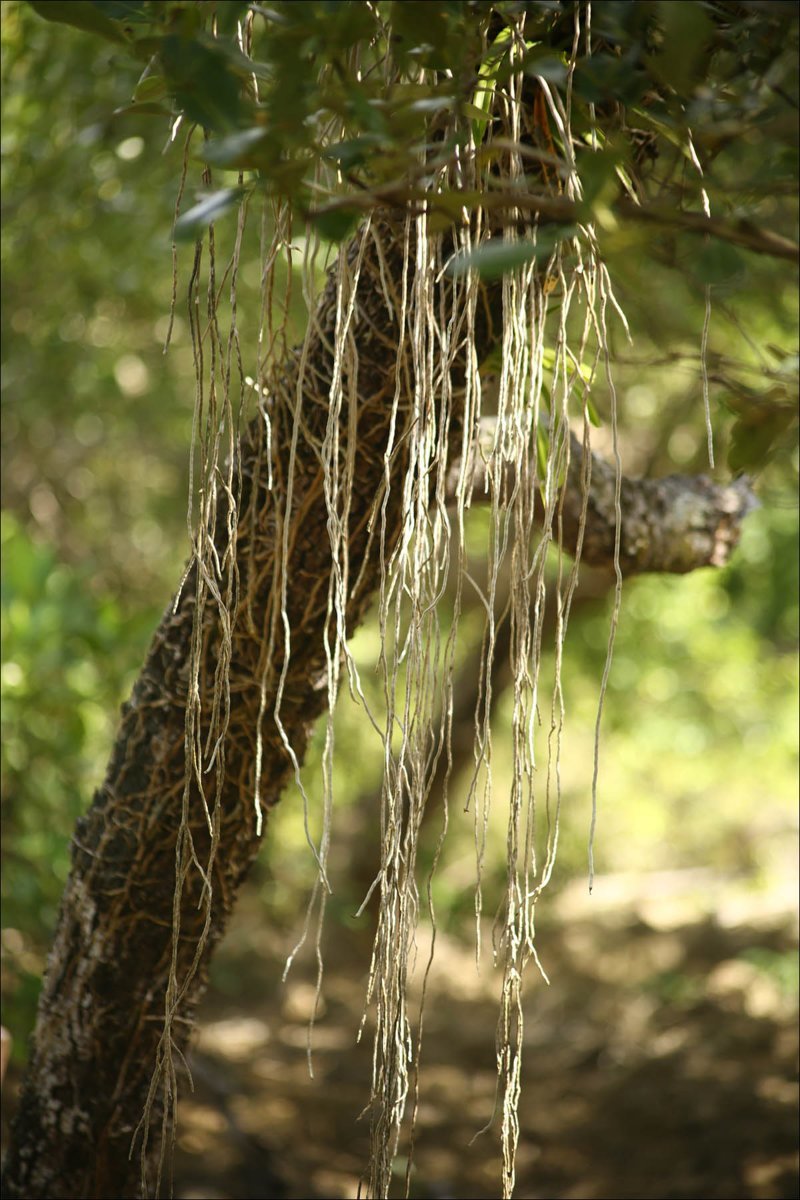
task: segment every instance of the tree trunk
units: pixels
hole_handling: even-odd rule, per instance
[[[105,781],[75,832],[71,871],[44,980],[32,1050],[4,1173],[4,1195],[11,1197],[125,1197],[140,1195],[138,1152],[129,1158],[132,1135],[142,1117],[164,1020],[164,1001],[172,952],[172,916],[178,834],[184,792],[186,700],[195,590],[195,572],[186,581],[176,611],[170,605],[158,628],[122,719]],[[286,493],[286,451],[291,439],[299,359],[289,361],[273,403],[273,491],[265,487],[263,420],[251,423],[239,446],[243,490],[236,544],[241,594],[248,598],[252,624],[240,607],[234,627],[230,677],[231,704],[218,852],[214,858],[211,927],[201,966],[180,1006],[178,1049],[185,1048],[196,1005],[204,989],[210,952],[224,931],[235,897],[259,849],[253,798],[258,716],[262,710],[262,808],[276,804],[292,767],[272,715],[283,662],[283,633],[268,669],[266,705],[261,702],[262,651],[278,599],[275,593],[276,532]],[[291,656],[283,692],[281,719],[298,760],[302,760],[313,723],[328,702],[323,636],[331,561],[321,463],[316,449],[325,434],[335,328],[335,287],[331,279],[321,299],[304,375],[303,432],[298,440],[289,529],[289,560],[286,605],[292,631]],[[400,282],[402,238],[387,238],[385,226],[369,235],[362,262],[354,334],[358,347],[358,385],[357,423],[358,459],[350,519],[350,557],[355,578],[364,562],[368,541],[367,521],[384,480],[384,452],[396,381],[397,318],[385,298],[384,286]],[[198,871],[188,874],[181,904],[177,972],[179,983],[190,969],[204,924]],[[208,712],[221,641],[212,607],[205,622],[201,701]],[[348,603],[348,627],[357,625],[379,580],[379,561],[374,551]],[[209,835],[200,795],[190,796],[190,829],[200,863],[207,862]],[[346,398],[340,434],[344,454],[349,434]],[[397,511],[389,513],[387,542],[390,549],[397,526]],[[381,260],[394,279],[380,280]],[[402,471],[402,456],[396,456],[393,471]]]

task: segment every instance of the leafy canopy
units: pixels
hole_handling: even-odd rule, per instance
[[[141,77],[118,119],[149,115],[172,121],[173,137],[185,124],[201,126],[205,190],[176,222],[176,238],[193,239],[253,191],[284,199],[329,242],[346,238],[367,210],[425,202],[433,230],[515,202],[551,228],[540,231],[538,250],[527,242],[490,241],[455,265],[493,278],[544,254],[581,224],[591,224],[607,262],[642,255],[692,275],[701,287],[723,289],[741,282],[749,267],[746,249],[795,260],[798,18],[794,3],[610,0],[590,8],[591,33],[582,32],[574,70],[568,67],[580,6],[571,3],[464,0],[277,0],[273,4],[171,1],[34,3],[40,16],[97,34],[142,63]],[[796,429],[797,356],[789,354],[766,390],[755,391],[727,378],[720,380],[723,404],[736,418],[728,464],[735,471],[758,469]],[[492,98],[510,78],[512,50],[531,85],[535,136],[525,147],[526,170],[510,184],[498,167],[493,188],[455,189],[440,172],[473,144],[484,161],[501,160],[508,147],[490,136]],[[570,97],[573,145],[566,147],[536,95],[546,86]],[[566,197],[563,185],[573,160],[580,183],[579,199]],[[514,21],[525,12],[525,45],[514,48]],[[455,110],[465,121],[446,120]]]
[[[525,74],[571,90],[574,130],[589,141],[600,126],[604,145],[577,147],[586,211],[596,218],[625,179],[638,175],[643,163],[658,163],[658,190],[665,203],[681,193],[685,206],[700,199],[700,173],[690,169],[689,131],[711,200],[737,206],[738,216],[764,217],[763,194],[795,184],[794,111],[797,101],[797,13],[791,3],[607,2],[593,6],[590,40],[568,80],[567,54],[573,38],[573,4],[435,0],[371,3],[364,0],[277,0],[272,5],[156,0],[133,2],[36,3],[40,16],[90,30],[126,48],[145,65],[126,112],[181,117],[204,126],[208,139],[203,154],[209,165],[244,173],[245,185],[284,195],[320,221],[333,200],[343,212],[349,202],[360,211],[377,200],[394,201],[415,194],[414,183],[424,184],[419,152],[446,157],[459,153],[458,140],[437,138],[436,113],[455,108],[473,117],[476,143],[486,132],[487,97],[510,76],[511,20],[526,11]],[[742,137],[753,150],[770,148],[767,162],[752,152],[739,177],[709,169]],[[733,261],[717,254],[707,267],[712,282],[732,269]],[[333,163],[338,169],[334,186],[321,187],[316,168]],[[465,206],[464,196],[443,193],[438,203],[455,213]],[[528,182],[541,191],[542,171],[536,163]],[[390,54],[399,71],[382,70]],[[198,220],[218,215],[216,208],[203,211]]]

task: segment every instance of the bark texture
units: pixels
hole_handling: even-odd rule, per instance
[[[173,948],[171,931],[176,854],[184,791],[184,739],[195,582],[190,574],[175,612],[171,605],[162,619],[122,719],[107,774],[73,840],[73,863],[47,968],[28,1070],[5,1169],[4,1194],[9,1197],[132,1197],[140,1194],[138,1152],[129,1158],[131,1139],[145,1103],[164,1017],[164,999]],[[279,634],[268,670],[266,706],[261,703],[263,651],[276,617],[276,557],[287,486],[286,449],[291,440],[300,359],[291,355],[272,400],[274,490],[267,490],[263,425],[259,417],[242,437],[239,454],[243,485],[236,552],[244,598],[232,628],[231,707],[210,935],[199,973],[181,1002],[178,1048],[185,1048],[212,949],[224,931],[235,897],[260,847],[252,799],[259,711],[263,711],[262,809],[275,805],[293,769],[272,715],[283,663],[283,638]],[[327,702],[323,637],[331,561],[320,449],[325,433],[335,328],[335,287],[330,283],[320,302],[316,331],[309,345],[288,532],[289,560],[286,605],[292,632],[292,648],[281,708],[282,722],[301,761],[312,726]],[[358,351],[358,379],[343,394],[358,396],[355,422],[344,401],[340,432],[343,456],[353,427],[359,447],[350,518],[350,578],[356,580],[346,611],[350,629],[360,620],[380,580],[380,561],[367,524],[384,481],[384,458],[396,381],[412,386],[411,364],[398,364],[398,313],[402,255],[398,228],[376,224],[364,248],[352,336]],[[707,483],[630,484],[625,492],[622,555],[638,569],[682,570],[722,560],[743,509]],[[609,561],[614,535],[607,469],[594,468],[584,557]],[[182,979],[192,963],[203,926],[199,873],[190,873],[183,894],[176,974]],[[212,608],[203,629],[202,701],[207,712],[220,653],[220,635]],[[210,842],[202,804],[192,795],[189,821],[200,863]],[[676,511],[691,510],[671,553],[648,557],[648,546],[671,539]],[[572,513],[580,512],[580,474],[571,474],[563,518],[568,538]],[[396,501],[388,507],[387,553],[396,538],[401,518]],[[396,445],[401,443],[411,395],[402,395]],[[400,452],[391,465],[396,480],[405,468]],[[484,350],[493,335],[488,326],[477,333]],[[399,294],[396,306],[387,305],[387,292]]]
[[[742,520],[757,503],[744,477],[729,484],[717,484],[708,476],[673,475],[661,478],[621,478],[619,562],[623,576],[649,572],[686,573],[703,566],[723,567],[738,541]],[[616,471],[606,462],[593,454],[581,560],[592,566],[604,566],[614,562]],[[564,492],[563,520],[567,545],[576,545],[582,508],[582,446],[573,436],[573,448],[567,486]]]

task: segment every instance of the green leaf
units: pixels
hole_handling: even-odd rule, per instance
[[[358,121],[363,130],[375,136],[385,135],[387,131],[386,120],[380,108],[376,97],[368,97],[362,85],[348,83],[346,87],[347,103],[350,114]]]
[[[406,110],[411,113],[433,113],[446,109],[450,110],[455,106],[456,100],[452,95],[443,94],[415,100],[406,105]]]
[[[762,468],[772,455],[777,444],[797,421],[798,412],[793,389],[787,383],[777,382],[762,394],[737,381],[726,380],[726,389],[719,398],[725,408],[737,414],[738,419],[732,427],[728,463],[733,471],[754,470]]]
[[[542,502],[545,503],[545,486],[550,458],[553,456],[554,462],[559,461],[558,473],[554,480],[557,491],[563,487],[566,479],[566,465],[561,456],[563,445],[563,433],[558,433],[555,445],[551,451],[550,430],[545,424],[538,424],[536,431],[536,442],[537,464]]]
[[[341,141],[327,146],[323,152],[323,157],[338,163],[345,170],[349,170],[364,163],[375,151],[376,146],[382,145],[384,140],[380,135],[365,133],[358,137]]]
[[[272,7],[263,5],[256,3],[250,3],[251,10],[265,18],[265,20],[270,21],[279,26],[287,27],[291,23],[289,17],[283,12]]]
[[[463,115],[469,118],[474,122],[485,122],[486,118],[486,109],[472,103],[465,101],[461,101],[458,105],[458,111]]]
[[[547,465],[549,453],[549,433],[546,427],[540,424],[536,428],[536,440],[537,462],[540,485],[542,492],[542,497],[544,500],[544,485],[547,475]]]
[[[200,160],[217,166],[233,169],[246,169],[258,165],[259,156],[253,152],[268,141],[269,135],[267,130],[259,126],[206,142],[197,156]]]
[[[476,146],[480,145],[487,129],[500,66],[510,50],[512,33],[510,27],[504,27],[496,37],[479,69],[479,84],[473,96],[473,106],[481,115],[473,121],[473,135]]]
[[[169,107],[164,104],[153,101],[147,101],[139,103],[133,103],[114,110],[112,116],[116,118],[124,116],[155,115],[162,117],[174,116]]]
[[[253,75],[261,79],[270,80],[274,78],[274,70],[270,65],[254,60],[242,52],[234,42],[212,36],[202,31],[198,36],[197,41],[212,53],[222,59],[239,75],[243,77],[249,77]]]
[[[566,55],[560,55],[555,53],[549,48],[540,44],[535,44],[525,53],[523,70],[528,75],[543,78],[549,83],[559,86],[565,84],[568,68],[568,61]]]
[[[589,393],[587,392],[584,399],[589,420],[594,427],[599,428],[603,426],[603,421],[596,406]]]
[[[237,123],[241,108],[240,83],[227,66],[220,42],[216,48],[182,37],[171,35],[161,41],[159,56],[171,91],[177,103],[190,119],[210,129],[229,129]]]
[[[588,217],[597,206],[609,203],[617,193],[619,189],[617,169],[622,159],[621,153],[612,145],[596,151],[588,151],[581,154],[578,160],[578,170],[583,190],[582,205],[586,207]]]
[[[149,23],[152,19],[152,15],[148,10],[147,2],[136,2],[136,0],[93,0],[95,7],[102,10],[105,15],[116,21],[130,23]]]
[[[330,242],[340,242],[349,236],[356,228],[362,215],[358,209],[338,208],[327,212],[310,213],[309,217],[319,232],[322,238]]]
[[[637,103],[646,91],[650,82],[646,73],[642,70],[635,52],[630,50],[624,57],[618,58],[600,54],[579,60],[574,76],[574,88],[578,95],[590,103],[621,102],[630,105]]]
[[[123,31],[116,22],[108,17],[100,7],[86,0],[31,0],[31,6],[40,16],[49,21],[63,24],[99,35],[113,42],[127,44],[128,40]]]
[[[163,75],[159,73],[151,73],[142,77],[137,84],[133,94],[134,103],[157,101],[163,99],[168,93],[167,83]]]
[[[766,348],[779,363],[788,363],[795,373],[798,371],[798,352],[794,349],[788,349],[773,343],[767,343]]]
[[[750,387],[738,379],[724,377],[722,380],[724,388],[719,397],[720,403],[729,411],[743,418],[752,426],[757,426],[768,420],[772,411],[777,407],[786,407],[789,403],[793,409],[786,381],[776,382],[766,390]]]
[[[395,51],[401,59],[410,58],[424,66],[437,69],[454,68],[454,59],[461,47],[458,26],[464,19],[462,12],[464,5],[452,5],[444,0],[394,0],[389,7],[390,22]]]
[[[728,464],[732,471],[753,471],[761,469],[771,457],[778,441],[787,431],[797,418],[793,411],[775,410],[770,419],[754,427],[748,420],[740,420],[733,427],[728,455]]]
[[[234,35],[239,21],[246,13],[249,7],[249,0],[225,0],[225,2],[216,4],[215,12],[218,32],[223,35]]]
[[[210,224],[226,211],[238,204],[245,192],[244,188],[228,188],[219,190],[207,196],[180,217],[176,222],[174,231],[175,239],[180,241],[191,240],[197,236],[198,231]]]
[[[714,285],[726,282],[737,276],[743,276],[747,267],[740,252],[733,246],[716,239],[710,238],[698,249],[695,246],[689,263],[691,271],[702,283]]]
[[[539,232],[536,243],[527,240],[512,242],[494,238],[487,241],[473,251],[459,254],[448,266],[447,273],[454,277],[461,275],[470,270],[476,270],[482,279],[490,280],[499,278],[508,272],[536,259],[547,260],[561,241],[575,235],[575,227],[549,226]]]
[[[654,75],[682,96],[690,94],[701,71],[714,33],[713,26],[705,10],[706,5],[695,0],[681,0],[680,4],[672,0],[661,0],[658,4],[658,17],[663,33],[661,52],[650,57],[648,63]]]

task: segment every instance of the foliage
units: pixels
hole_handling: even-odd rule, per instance
[[[4,459],[3,501],[34,534],[58,545],[60,558],[82,564],[89,554],[93,570],[116,586],[122,577],[130,595],[145,603],[154,586],[171,586],[173,545],[182,521],[172,498],[186,488],[182,432],[190,405],[181,382],[192,365],[180,313],[170,357],[162,356],[169,296],[169,214],[175,198],[171,163],[158,161],[163,132],[139,120],[123,124],[111,117],[120,88],[132,87],[136,75],[113,48],[98,44],[89,61],[81,35],[40,21],[27,6],[4,6],[2,32],[4,90],[2,176],[4,205],[2,338],[4,350],[3,404],[6,445],[14,448]],[[136,189],[144,154],[153,162],[145,193]]]
[[[327,239],[343,239],[368,208],[426,197],[448,223],[488,199],[478,191],[426,191],[438,168],[465,150],[456,137],[442,142],[437,116],[455,108],[475,115],[471,128],[487,156],[501,152],[487,139],[486,98],[508,79],[512,18],[526,13],[525,69],[532,83],[567,87],[565,56],[573,34],[569,6],[533,3],[329,3],[317,0],[261,6],[146,0],[140,3],[33,4],[40,16],[100,34],[109,45],[96,56],[95,72],[114,86],[105,93],[64,59],[46,66],[70,95],[90,95],[96,118],[68,145],[57,125],[51,139],[63,146],[56,165],[66,178],[79,178],[78,161],[89,144],[100,143],[91,168],[102,184],[75,195],[64,230],[88,221],[99,197],[102,224],[109,209],[126,217],[99,236],[128,236],[141,217],[129,193],[132,165],[165,122],[203,125],[204,190],[177,220],[176,236],[191,239],[252,191],[282,196]],[[672,268],[665,287],[690,279],[724,301],[757,266],[739,247],[759,248],[759,234],[793,234],[796,213],[797,159],[795,142],[797,18],[789,4],[691,3],[602,3],[593,14],[592,51],[569,79],[582,199],[575,205],[559,194],[536,252],[528,243],[487,245],[462,264],[496,276],[571,235],[570,219],[591,220],[614,279],[623,279],[636,261]],[[729,453],[730,469],[754,471],[796,439],[797,355],[778,346],[763,383],[725,372],[712,380],[720,400],[736,418]],[[515,191],[544,199],[542,186],[558,179],[565,150],[548,116],[539,114],[529,173],[515,181]],[[140,289],[133,264],[122,275],[114,312],[100,312],[87,327],[93,342],[101,342]],[[23,135],[37,101],[31,95],[27,117],[12,97],[9,113],[24,170],[11,182],[13,193],[30,186],[32,145]],[[120,368],[134,397],[153,360],[153,344],[146,357],[130,347]],[[90,319],[75,302],[63,306],[62,340],[77,342]],[[723,219],[701,243],[690,221],[704,209]],[[405,72],[401,81],[388,83],[382,64],[390,52]],[[143,264],[155,267],[155,244],[142,230]],[[166,286],[162,271],[142,271],[144,287]],[[18,332],[34,326],[28,305],[19,304]],[[31,220],[16,235],[8,255],[24,252],[16,240],[40,225]],[[131,104],[120,105],[119,69],[127,78]],[[175,405],[163,405],[154,419],[167,420]],[[171,204],[165,197],[161,229]],[[117,129],[127,134],[113,147]]]
[[[178,115],[203,125],[212,137],[203,154],[207,162],[248,173],[249,184],[286,194],[298,208],[314,211],[332,199],[364,209],[363,196],[403,176],[424,148],[451,155],[456,145],[420,144],[427,116],[455,105],[483,120],[485,94],[504,83],[509,71],[509,20],[526,11],[525,71],[563,85],[567,71],[557,49],[560,38],[566,49],[572,36],[568,5],[429,1],[373,5],[305,0],[264,6],[168,3],[34,5],[40,15],[100,33],[147,65],[133,92],[132,111]],[[607,207],[609,179],[634,172],[636,163],[617,135],[640,125],[648,157],[668,160],[665,185],[686,194],[684,133],[691,128],[699,154],[712,164],[743,136],[754,150],[768,142],[770,154],[758,173],[762,192],[793,180],[791,103],[796,97],[797,18],[789,4],[692,3],[602,3],[593,18],[594,53],[581,61],[572,84],[578,124],[588,137],[594,127],[593,108],[603,109],[606,153],[582,156],[587,214],[596,216],[601,195]],[[311,195],[316,168],[327,159],[342,169],[338,188],[327,196]],[[408,76],[408,82],[385,83],[380,68],[391,28],[391,53]],[[717,276],[735,269],[736,257],[716,249],[708,252],[708,270]],[[704,185],[730,204],[735,196],[731,180],[711,172]],[[248,9],[257,15],[249,54],[244,51],[240,23],[250,20]],[[444,209],[463,206],[463,195],[440,196]],[[349,68],[362,51],[367,56],[359,78]],[[740,177],[737,200],[748,194],[754,181]],[[327,137],[331,127],[343,134],[335,143]],[[321,57],[327,66],[321,73],[311,68]]]
[[[486,139],[486,99],[508,78],[512,19],[526,10],[525,69],[532,80],[564,87],[571,28],[560,5],[506,3],[338,4],[309,1],[257,10],[263,21],[243,25],[248,5],[212,6],[211,34],[204,30],[198,8],[179,4],[124,5],[115,14],[116,28],[106,32],[148,62],[131,110],[159,95],[172,113],[204,125],[207,140],[199,157],[225,174],[238,172],[238,185],[215,189],[178,219],[176,234],[189,239],[253,189],[283,196],[329,240],[348,236],[362,212],[379,203],[401,203],[424,197],[447,223],[486,200],[483,194],[427,188],[438,167],[467,149],[455,135],[441,141],[436,116],[454,108],[475,116],[471,133],[479,145]],[[788,4],[604,3],[595,7],[592,50],[569,80],[582,199],[554,213],[556,224],[531,244],[489,243],[455,264],[457,271],[472,267],[490,279],[549,251],[574,232],[568,218],[591,221],[614,276],[622,262],[643,253],[722,293],[749,268],[732,225],[698,246],[680,236],[683,210],[732,214],[738,231],[765,229],[793,234],[795,210],[781,202],[782,194],[796,195],[797,19]],[[734,376],[719,377],[723,403],[736,417],[728,458],[732,471],[757,470],[796,433],[797,356],[778,349],[780,365],[766,389]],[[542,198],[542,185],[560,172],[557,158],[549,168],[542,150],[570,158],[545,114],[529,173],[514,181],[515,194],[528,190]],[[390,52],[406,73],[405,81],[384,82],[381,65]],[[641,211],[662,224],[655,244]],[[614,214],[615,201],[633,199],[622,222]],[[322,54],[327,66],[321,73],[311,69]]]
[[[28,1026],[43,964],[44,937],[55,925],[58,904],[69,869],[69,845],[74,826],[95,786],[99,784],[118,706],[133,680],[156,614],[146,608],[126,618],[114,594],[98,594],[89,575],[58,562],[53,548],[33,541],[10,513],[2,513],[2,635],[0,680],[2,705],[2,822],[10,841],[4,846],[2,884],[5,959],[4,1000],[9,1006],[5,1019],[16,1033]]]

